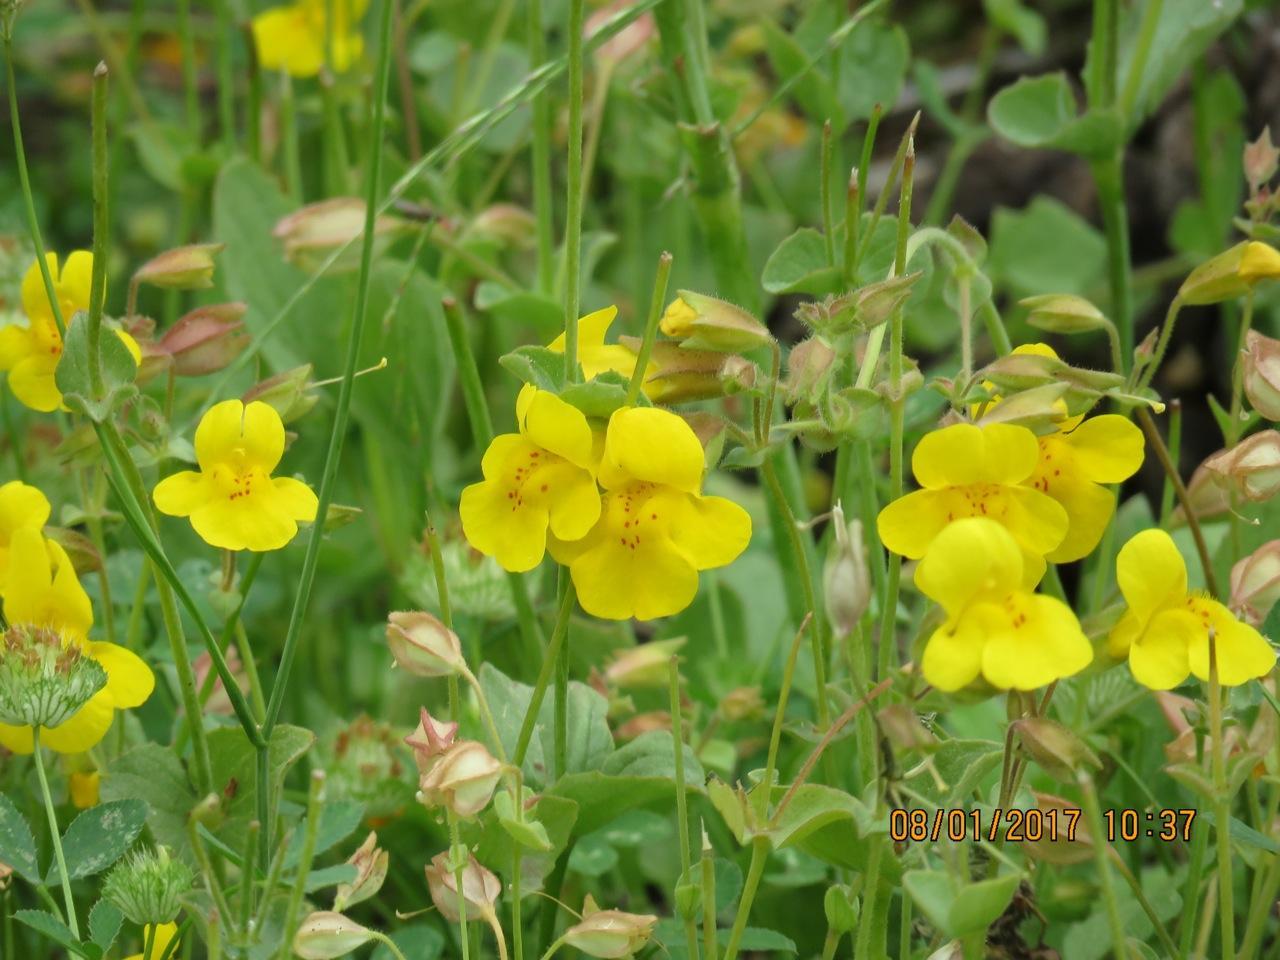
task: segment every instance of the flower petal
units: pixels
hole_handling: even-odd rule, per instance
[[[931,542],[952,518],[947,491],[926,489],[907,494],[883,507],[877,519],[877,529],[881,541],[889,551],[917,560],[924,556]]]
[[[51,541],[45,541],[39,529],[23,528],[15,532],[11,541],[9,569],[4,587],[4,614],[9,623],[24,623],[66,631],[74,637],[84,638],[92,624],[92,607],[63,548]]]
[[[1091,553],[1097,546],[1115,510],[1115,495],[1107,488],[1088,480],[1072,478],[1054,485],[1050,494],[1066,511],[1069,521],[1067,533],[1060,544],[1047,555],[1047,559],[1056,563],[1065,563],[1081,559]]]
[[[24,311],[33,324],[42,321],[51,323],[55,320],[38,260],[33,260],[22,278],[20,297]],[[55,252],[49,251],[45,255],[56,293],[58,285],[59,271],[59,258]],[[64,317],[64,322],[69,321],[71,317]]]
[[[601,485],[613,490],[634,480],[665,485],[690,493],[699,492],[705,465],[705,455],[701,443],[688,423],[676,414],[660,408],[624,407],[614,412],[610,418],[606,435],[604,456],[600,469]]]
[[[110,694],[104,689],[95,694],[86,704],[69,719],[57,727],[41,729],[40,738],[41,745],[61,754],[83,753],[98,744],[110,727],[115,713]]]
[[[970,518],[956,521],[948,525],[936,536],[916,569],[914,582],[924,594],[940,604],[954,620],[966,607],[982,596],[1004,596],[1022,585],[1023,563],[1020,549],[1011,534],[995,521],[983,518]]]
[[[274,510],[275,497],[266,491],[256,492],[235,500],[222,496],[207,500],[190,514],[190,521],[197,534],[212,546],[232,551],[244,550],[263,552],[279,549],[288,544],[297,534],[297,523],[291,518]]]
[[[585,415],[575,407],[551,393],[537,390],[528,403],[522,418],[521,433],[533,444],[564,458],[574,465],[586,470],[592,469],[592,433]]]
[[[246,406],[237,398],[217,403],[203,415],[195,434],[195,449],[202,472],[210,473],[218,464],[229,464],[239,468],[256,467],[269,474],[279,462],[283,453],[285,438],[283,422],[273,407],[261,401],[254,401]]]
[[[1128,654],[1130,671],[1139,683],[1153,690],[1167,690],[1176,687],[1187,678],[1189,671],[1189,651],[1199,641],[1206,641],[1206,631],[1197,618],[1185,609],[1171,609],[1162,612],[1152,619],[1146,630],[1130,644]]]
[[[69,325],[75,311],[88,310],[92,282],[93,264],[93,253],[86,250],[78,250],[72,252],[64,263],[60,274],[54,273],[58,281],[56,285],[64,313],[64,321]]]
[[[102,665],[107,673],[107,682],[104,689],[109,694],[112,706],[119,708],[137,707],[146,701],[154,690],[155,680],[152,670],[141,658],[127,648],[107,642],[91,642],[88,646],[87,654]]]
[[[459,509],[465,538],[477,550],[496,559],[505,570],[524,573],[540,564],[545,552],[548,520],[547,510],[539,505],[514,506],[508,495],[511,491],[507,486],[492,479],[467,486],[462,493]]]
[[[546,501],[549,514],[550,530],[559,541],[575,541],[586,536],[599,519],[601,511],[601,497],[594,478],[589,472],[566,463],[545,472],[544,477],[550,487]]]
[[[1021,593],[1014,608],[1020,620],[1010,620],[1010,609],[985,605],[982,620],[989,637],[983,651],[983,675],[992,685],[1002,689],[1033,690],[1080,671],[1092,660],[1092,648],[1075,615],[1067,605],[1053,597]]]
[[[16,480],[0,485],[0,545],[8,545],[14,530],[25,527],[40,529],[47,523],[51,514],[51,505],[43,493],[37,488]]]
[[[972,424],[960,423],[929,432],[917,444],[912,455],[912,471],[918,483],[929,490],[977,483],[983,477],[984,435],[982,429]]]
[[[579,603],[584,611],[601,619],[621,620],[633,617],[642,620],[650,620],[675,614],[687,608],[697,593],[698,573],[681,552],[659,538],[647,538],[634,548],[622,545],[619,541],[608,538],[579,555],[570,568]]]
[[[922,656],[921,667],[925,680],[933,686],[945,692],[960,690],[974,681],[980,673],[985,636],[971,623],[962,622],[954,624],[950,623],[934,631],[927,642]]]
[[[284,70],[294,77],[310,77],[318,74],[324,64],[323,36],[315,31],[310,20],[299,6],[269,8],[252,19],[252,30],[260,65],[265,70],[274,71]]]
[[[317,494],[305,483],[292,477],[279,477],[272,480],[272,492],[274,496],[275,508],[283,514],[296,521],[311,522],[316,521],[318,506]]]
[[[751,517],[741,506],[727,498],[686,494],[673,502],[673,521],[668,530],[668,534],[675,546],[680,549],[697,570],[703,570],[725,566],[734,561],[743,551],[750,541],[752,530]]]
[[[616,305],[612,305],[578,318],[578,344],[580,352],[585,348],[603,346],[608,329],[618,313]],[[566,334],[562,333],[547,345],[552,352],[564,353]]]
[[[1117,556],[1116,571],[1117,582],[1130,610],[1143,622],[1148,621],[1161,608],[1182,603],[1187,593],[1187,571],[1185,562],[1169,534],[1160,529],[1149,529],[1136,534],[1122,547]]]
[[[1049,496],[1028,487],[1008,486],[1002,489],[1007,501],[1003,520],[1004,524],[1024,548],[1033,553],[1043,556],[1055,549],[1063,540],[1069,528],[1069,518],[1064,508]]]
[[[1144,457],[1144,439],[1141,430],[1128,419],[1115,413],[1087,418],[1065,437],[1074,452],[1077,467],[1088,479],[1101,483],[1119,483],[1133,475],[1141,465]]]
[[[153,490],[153,500],[158,510],[169,516],[185,517],[190,515],[219,493],[204,474],[193,471],[181,471],[160,481]]]
[[[31,755],[34,750],[32,727],[22,727],[0,724],[0,745],[13,753],[23,755]]]
[[[30,356],[14,365],[8,373],[9,386],[14,395],[23,405],[38,412],[48,413],[59,409],[62,405],[62,395],[55,382],[55,373],[58,361],[56,356],[39,354]]]
[[[1226,686],[1235,686],[1268,674],[1274,666],[1277,658],[1274,649],[1256,629],[1236,619],[1225,606],[1215,601],[1206,601],[1209,606],[1215,638],[1214,644],[1220,682]],[[1210,680],[1210,665],[1208,631],[1201,628],[1189,648],[1188,657],[1191,671],[1200,679],[1206,681]]]
[[[0,371],[7,371],[26,358],[37,349],[31,328],[14,323],[10,323],[0,327]]]

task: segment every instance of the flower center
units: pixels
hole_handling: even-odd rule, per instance
[[[540,502],[550,491],[553,479],[548,475],[552,469],[566,461],[561,458],[544,450],[536,449],[515,457],[508,466],[507,489],[506,496],[513,513],[527,505]]]
[[[217,465],[212,473],[220,494],[232,502],[247,498],[270,479],[261,469],[242,463],[225,462]]]
[[[658,524],[663,516],[657,508],[657,501],[654,496],[655,486],[649,483],[634,483],[610,495],[609,511],[618,535],[620,544],[633,552],[649,537],[658,534]]]
[[[1002,487],[997,484],[984,483],[951,488],[950,508],[947,516],[948,522],[969,517],[988,517],[995,519],[1002,518],[1006,510],[1006,505]]]

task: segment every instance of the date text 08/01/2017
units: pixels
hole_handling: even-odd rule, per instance
[[[1089,835],[1081,808],[1061,807],[1046,809],[997,808],[985,809],[938,808],[931,811],[918,808],[896,808],[890,811],[889,836],[893,842],[989,841],[1003,840],[1009,842],[1074,841],[1080,828]],[[1145,838],[1169,842],[1190,840],[1196,809],[1160,809],[1142,810],[1124,808],[1103,810],[1103,826],[1107,841],[1133,842]]]

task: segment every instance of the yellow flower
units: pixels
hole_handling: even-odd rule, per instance
[[[1127,656],[1134,679],[1151,689],[1164,690],[1178,686],[1191,673],[1205,682],[1210,678],[1209,642],[1210,630],[1214,636],[1219,680],[1223,685],[1234,686],[1269,673],[1277,660],[1274,650],[1257,630],[1235,618],[1225,606],[1203,594],[1188,592],[1186,564],[1170,536],[1160,529],[1149,529],[1132,537],[1117,556],[1117,581],[1129,608],[1111,632],[1108,643],[1110,653],[1117,658]]]
[[[545,553],[548,529],[560,540],[575,540],[585,535],[598,520],[602,506],[594,477],[597,459],[596,439],[584,414],[552,393],[526,388],[519,396],[516,407],[519,432],[495,437],[481,460],[484,479],[463,489],[459,510],[465,536],[474,548],[493,557],[508,571],[527,571],[539,565]]]
[[[270,8],[252,18],[252,29],[260,65],[270,71],[283,70],[295,77],[311,77],[317,75],[326,64],[326,38],[332,28],[332,68],[340,73],[346,72],[363,54],[364,41],[356,26],[368,6],[368,0],[298,0],[290,5]],[[327,24],[327,6],[332,2],[333,24]]]
[[[942,691],[955,691],[968,685],[980,676],[999,689],[1031,690],[1076,673],[1092,660],[1092,649],[1070,607],[1055,598],[1036,594],[1024,587],[1023,552],[1007,529],[989,518],[967,518],[950,524],[936,536],[917,568],[914,580],[923,593],[940,604],[948,615],[945,623],[929,637],[922,659],[924,679]]]
[[[159,482],[152,495],[159,511],[172,516],[188,517],[197,534],[212,546],[228,550],[270,551],[284,547],[297,535],[298,523],[315,521],[318,504],[315,493],[304,483],[291,477],[271,477],[283,454],[286,436],[280,415],[270,405],[256,400],[246,405],[237,399],[217,403],[204,414],[194,436],[199,471],[182,471]]]
[[[134,954],[125,960],[159,960],[167,955],[176,956],[178,951],[176,945],[173,951],[169,951],[169,945],[177,935],[178,927],[175,922],[160,924],[154,927],[154,936],[149,954],[145,958],[143,953]],[[143,945],[153,926],[149,924],[143,930]]]
[[[100,772],[96,771],[76,771],[69,774],[68,781],[69,792],[73,805],[78,809],[87,809],[97,805],[100,798],[100,783],[101,777]]]
[[[1023,553],[1022,571],[1029,586],[1037,583],[1045,571],[1044,557],[1061,544],[1069,526],[1068,514],[1056,500],[1024,484],[1037,468],[1039,452],[1036,436],[1026,427],[998,423],[981,427],[969,424],[955,424],[929,433],[917,444],[912,459],[912,472],[922,488],[889,504],[880,512],[877,523],[880,539],[890,551],[915,559],[922,558],[935,538],[951,522],[968,517],[988,517],[1008,529]]]
[[[612,305],[579,318],[578,328],[578,358],[585,379],[590,380],[607,371],[614,371],[627,378],[631,377],[635,368],[637,357],[635,352],[620,344],[605,344],[605,338],[610,326],[617,315],[617,307]],[[547,346],[554,353],[564,353],[566,336],[562,333]]]
[[[751,521],[745,510],[728,499],[700,495],[705,462],[703,449],[692,428],[676,414],[657,408],[620,408],[610,418],[598,477],[605,491],[599,520],[584,538],[568,544],[561,537],[550,542],[554,559],[569,567],[582,609],[597,617],[619,620],[633,617],[644,620],[675,614],[688,606],[696,595],[699,571],[732,563],[750,541]]]
[[[17,481],[11,481],[0,486],[0,596],[3,595],[7,573],[11,540],[16,530],[29,528],[39,530],[48,522],[51,512],[51,505],[42,492],[36,488]]]
[[[94,619],[89,599],[78,580],[67,554],[57,543],[45,540],[37,529],[23,528],[15,533],[11,542],[10,567],[4,594],[3,612],[7,622],[57,630],[65,644],[75,644],[102,666],[107,675],[106,685],[64,724],[41,730],[41,744],[59,753],[81,753],[96,745],[108,731],[116,710],[140,706],[150,695],[154,687],[154,676],[148,665],[128,649],[111,643],[90,641],[87,635]],[[29,754],[33,748],[32,728],[0,724],[0,744],[16,753]]]
[[[62,396],[55,382],[55,373],[62,353],[63,343],[37,260],[27,269],[21,285],[21,300],[28,319],[27,326],[10,325],[0,328],[0,371],[7,371],[9,385],[16,398],[26,406],[40,412],[50,412],[62,408]],[[82,250],[71,253],[60,271],[57,253],[49,252],[46,256],[64,324],[70,324],[75,313],[88,309],[93,260],[91,252]],[[115,333],[128,349],[137,364],[141,362],[140,348],[129,334],[116,329]]]

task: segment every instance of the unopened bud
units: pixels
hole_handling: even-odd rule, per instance
[[[584,904],[582,920],[564,932],[562,939],[565,943],[592,957],[608,960],[630,956],[646,945],[651,937],[658,918],[653,915],[632,914],[617,910],[600,910],[589,894]]]
[[[168,923],[174,920],[182,904],[182,899],[191,887],[194,877],[192,870],[184,861],[172,857],[166,848],[162,846],[154,849],[132,853],[114,867],[108,875],[103,886],[103,898],[114,904],[131,921],[139,925]]]
[[[765,704],[759,687],[752,686],[735,688],[723,697],[719,705],[720,714],[728,722],[735,722],[756,719],[763,715]]]
[[[1025,717],[1015,721],[1012,725],[1018,736],[1023,748],[1040,767],[1053,778],[1065,783],[1075,782],[1079,769],[1084,766],[1100,768],[1101,763],[1095,753],[1074,733],[1064,726],[1047,718]]]
[[[1280,253],[1268,245],[1257,241],[1243,241],[1198,266],[1192,271],[1179,289],[1178,300],[1189,305],[1201,305],[1218,303],[1245,295],[1259,280],[1280,278]]]
[[[1205,461],[1205,466],[1233,488],[1246,499],[1255,502],[1267,501],[1280,490],[1280,433],[1271,428],[1251,435],[1231,449],[1222,451]]]
[[[387,642],[397,664],[412,675],[423,677],[447,677],[465,673],[467,669],[458,636],[434,616],[421,610],[389,613],[386,629]]]
[[[1246,337],[1245,350],[1241,358],[1243,387],[1253,409],[1268,420],[1280,422],[1280,341],[1250,330]]]
[[[214,256],[224,248],[224,243],[187,245],[166,251],[148,261],[134,273],[133,280],[137,283],[145,283],[158,288],[185,290],[206,289],[213,286]]]
[[[365,840],[346,862],[357,869],[356,876],[353,880],[339,884],[336,890],[334,904],[335,910],[341,911],[354,904],[364,901],[378,893],[385,881],[389,864],[389,853],[377,846],[377,832],[370,832]]]
[[[829,887],[824,896],[824,913],[829,930],[837,934],[849,933],[857,927],[860,911],[859,898],[855,896],[851,887],[841,884]]]
[[[336,250],[346,247],[344,254],[333,264],[333,270],[356,269],[360,255],[359,245],[354,242],[364,231],[366,204],[361,198],[338,197],[305,206],[278,221],[272,234],[283,243],[285,258],[303,270],[314,271]],[[408,227],[404,220],[386,215],[377,215],[374,222],[375,258],[395,235]]]
[[[666,308],[661,321],[661,330],[668,336],[683,341],[683,346],[692,349],[702,349],[725,353],[740,353],[771,343],[773,339],[767,328],[748,312],[724,300],[680,289],[677,298]]]
[[[0,637],[0,722],[11,726],[52,728],[63,724],[81,709],[107,683],[107,674],[101,664],[86,654],[78,643],[68,642],[56,631],[49,628],[18,624],[9,627]]]
[[[1235,564],[1231,570],[1230,581],[1231,608],[1254,626],[1261,625],[1280,596],[1280,540],[1271,540]]]
[[[488,805],[501,774],[502,766],[490,753],[484,745],[476,741],[456,741],[446,752],[439,756],[431,767],[420,779],[419,801],[428,807],[443,806],[458,816],[464,818],[475,816]]]
[[[1033,791],[1037,809],[1043,812],[1044,818],[1056,817],[1059,822],[1066,820],[1081,820],[1073,831],[1043,831],[1038,840],[1029,840],[1019,845],[1031,858],[1056,865],[1068,865],[1086,862],[1095,856],[1094,841],[1087,822],[1080,815],[1079,802]]]
[[[670,658],[686,643],[686,638],[678,637],[660,641],[654,641],[616,652],[614,660],[604,670],[604,677],[612,685],[619,688],[662,687],[668,683]]]
[[[457,878],[449,850],[436,855],[425,869],[426,878],[433,903],[445,919],[452,923],[459,923],[464,911],[467,921],[487,920],[492,914],[502,888],[498,878],[468,853],[467,863],[462,867],[462,891],[459,897]]]
[[[1280,163],[1280,151],[1272,144],[1270,129],[1266,125],[1256,141],[1247,144],[1243,150],[1242,163],[1244,174],[1249,184],[1251,193],[1255,194],[1273,178]]]
[[[870,602],[871,591],[860,519],[853,519],[846,524],[841,504],[837,503],[833,510],[832,522],[835,535],[824,566],[823,574],[825,613],[837,636],[848,636],[855,631]]]
[[[434,719],[425,708],[420,708],[420,722],[416,730],[403,741],[411,748],[420,774],[425,775],[435,764],[454,744],[458,728],[458,722],[441,722]]]
[[[536,234],[536,220],[528,210],[513,204],[496,204],[480,212],[471,222],[467,231],[469,236],[480,236],[514,249],[527,249],[533,245]]]
[[[913,287],[923,274],[919,272],[893,277],[863,286],[855,295],[853,317],[858,331],[866,332],[886,322],[901,305],[910,297]]]
[[[1049,294],[1022,299],[1018,304],[1029,311],[1027,322],[1034,327],[1051,332],[1067,334],[1082,333],[1102,329],[1110,325],[1106,318],[1096,306],[1085,298],[1068,294]]]
[[[266,403],[275,409],[285,424],[289,424],[309,412],[318,402],[318,395],[312,388],[311,379],[313,368],[310,363],[275,375],[249,388],[240,399],[246,404],[258,400]]]
[[[293,952],[304,960],[333,960],[346,955],[374,939],[374,932],[336,912],[320,911],[311,914],[303,921],[293,941]]]
[[[784,388],[791,403],[802,401],[816,402],[821,395],[835,367],[836,351],[822,336],[814,336],[794,346],[787,359],[788,377]]]
[[[734,359],[718,352],[687,349],[672,341],[657,341],[652,346],[649,363],[642,386],[645,396],[657,404],[671,404],[716,398],[724,393],[719,374],[728,361]],[[637,355],[642,341],[638,338],[621,336],[618,344]]]
[[[182,376],[202,376],[225,369],[248,345],[251,339],[242,322],[246,307],[242,302],[198,307],[180,318],[154,345],[172,361],[174,372]]]
[[[721,369],[720,380],[723,391],[729,395],[745,392],[755,390],[760,377],[760,371],[757,365],[744,357],[736,356],[731,356],[726,361]]]

